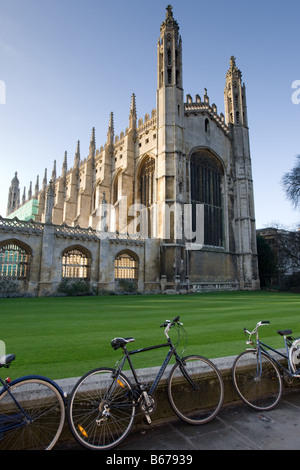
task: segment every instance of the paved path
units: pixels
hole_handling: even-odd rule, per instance
[[[175,452],[184,451],[185,455],[188,451],[207,450],[300,450],[300,393],[294,391],[284,395],[278,406],[269,412],[258,412],[251,409],[246,405],[224,407],[214,420],[202,426],[191,426],[176,418],[163,425],[152,425],[141,431],[131,433],[121,445],[112,451],[117,455],[122,455],[124,450],[129,457],[132,450],[132,455],[139,455],[139,451],[147,451],[155,453],[171,451]],[[60,450],[78,450],[82,448],[73,441],[59,446]]]

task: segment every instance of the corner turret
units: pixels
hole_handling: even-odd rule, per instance
[[[15,171],[15,175],[11,182],[11,185],[10,185],[8,197],[7,212],[6,214],[7,216],[14,211],[20,206],[20,195],[19,180],[17,176],[19,174]]]
[[[242,74],[236,65],[236,58],[233,56],[231,56],[230,61],[230,66],[228,71],[226,75],[226,83],[224,93],[225,113],[226,119],[226,123],[241,126],[248,126],[247,112],[246,101],[246,89],[245,84],[242,83]]]

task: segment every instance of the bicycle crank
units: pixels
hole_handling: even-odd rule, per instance
[[[151,419],[149,415],[153,414],[156,409],[156,401],[153,396],[149,396],[145,390],[142,394],[140,401],[140,407],[143,414],[144,414],[148,424],[151,424]]]

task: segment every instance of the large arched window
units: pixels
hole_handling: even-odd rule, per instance
[[[64,250],[62,258],[62,279],[79,279],[89,281],[90,279],[90,270],[91,258],[89,253],[85,250],[80,247],[76,246],[77,247],[71,247]]]
[[[123,280],[138,281],[138,261],[137,257],[133,254],[129,252],[122,252],[117,255],[115,259],[115,280],[118,281]]]
[[[12,240],[5,242],[0,243],[0,279],[15,280],[25,280],[29,279],[29,273],[31,254],[31,249],[20,242]]]
[[[223,220],[222,197],[221,187],[223,172],[221,164],[213,154],[206,150],[202,149],[193,153],[191,157],[191,192],[192,214],[192,228],[195,233],[196,227],[196,208],[197,204],[203,205],[204,222],[204,245],[223,247]]]

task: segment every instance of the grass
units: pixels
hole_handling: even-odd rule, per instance
[[[159,326],[165,320],[179,314],[187,332],[188,340],[185,354],[196,353],[212,358],[225,356],[236,355],[245,348],[244,326],[252,329],[259,320],[269,320],[272,324],[261,328],[261,337],[269,344],[275,347],[283,347],[282,338],[276,334],[277,329],[291,328],[296,336],[300,336],[299,312],[300,308],[300,296],[296,294],[258,291],[254,292],[213,293],[190,295],[155,295],[84,297],[7,299],[0,299],[1,334],[0,339],[5,342],[6,353],[15,353],[16,359],[8,372],[12,379],[25,374],[42,374],[54,379],[81,376],[90,369],[101,366],[112,367],[121,356],[120,350],[114,351],[110,345],[110,340],[116,336],[133,336],[136,341],[130,345],[135,349],[165,342],[163,331]],[[148,367],[154,365],[161,365],[167,350],[158,349],[154,351],[140,354],[133,357],[135,367]],[[2,376],[6,373],[1,369]]]

